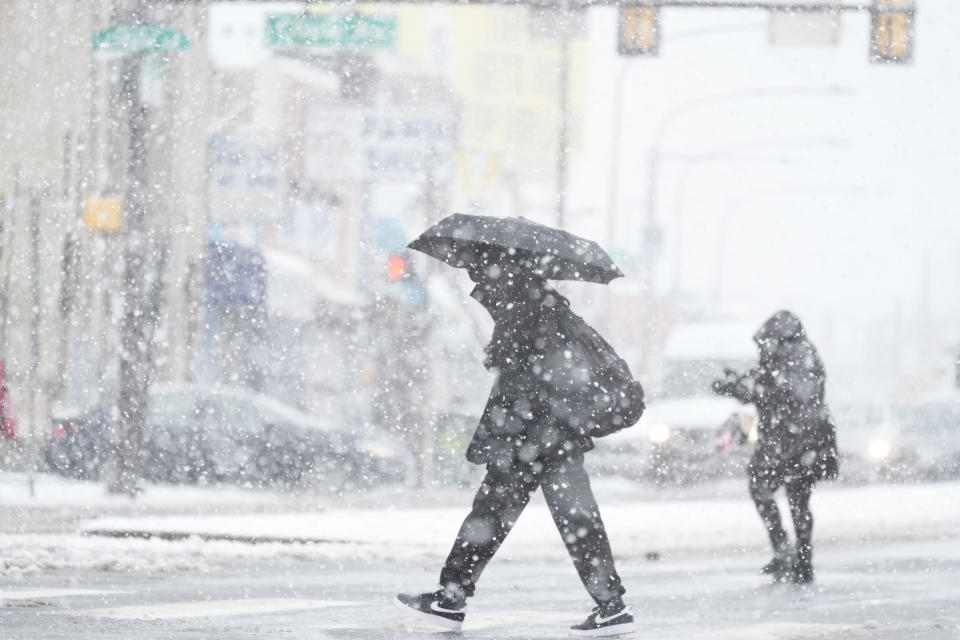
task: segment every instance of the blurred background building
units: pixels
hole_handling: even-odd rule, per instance
[[[522,216],[568,228],[605,244],[629,276],[609,287],[560,285],[589,320],[599,325],[652,387],[673,327],[722,320],[752,325],[780,306],[792,306],[806,321],[829,366],[832,393],[851,397],[912,395],[950,385],[960,340],[954,203],[948,197],[960,133],[947,115],[960,99],[958,72],[936,45],[915,45],[914,31],[939,42],[949,2],[930,2],[914,15],[911,3],[878,1],[861,10],[773,11],[601,6],[570,13],[539,6],[149,1],[141,6],[143,26],[130,23],[134,0],[66,2],[7,1],[0,8],[0,303],[0,354],[11,401],[24,433],[41,432],[51,413],[116,402],[119,392],[131,181],[140,159],[146,169],[142,246],[146,309],[156,311],[156,329],[147,334],[153,382],[228,383],[257,389],[309,410],[337,416],[361,429],[385,427],[402,433],[416,449],[435,416],[476,413],[485,393],[480,362],[489,322],[467,302],[465,275],[404,252],[405,243],[450,211]],[[147,114],[143,147],[131,143],[139,106]],[[139,56],[136,99],[126,92],[131,56]]]

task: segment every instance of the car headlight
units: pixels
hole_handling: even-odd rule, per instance
[[[666,442],[670,439],[670,429],[665,423],[655,423],[649,428],[648,435],[651,442],[655,444],[662,444]]]
[[[868,455],[871,459],[879,462],[884,461],[889,458],[892,448],[890,442],[883,438],[875,438],[869,442],[867,450]]]

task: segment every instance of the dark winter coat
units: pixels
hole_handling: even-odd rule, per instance
[[[807,336],[798,318],[789,311],[780,311],[769,318],[753,337],[760,350],[759,366],[739,379],[739,390],[730,393],[742,401],[755,404],[758,411],[758,439],[752,463],[753,469],[793,475],[806,475],[820,479],[837,477],[837,460],[835,427],[825,400],[825,371],[818,352]]]
[[[643,408],[642,388],[634,381],[626,394],[586,393],[585,389],[597,390],[597,382],[613,351],[585,321],[570,310],[569,301],[537,278],[517,275],[497,283],[481,282],[472,293],[494,317],[495,325],[492,338],[486,349],[485,366],[497,372],[497,378],[466,454],[468,460],[477,464],[510,464],[515,460],[529,462],[539,458],[555,457],[566,451],[586,452],[594,447],[592,438],[610,432],[594,420],[598,405],[614,396],[624,408],[622,426],[634,424]]]

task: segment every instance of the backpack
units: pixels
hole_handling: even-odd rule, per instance
[[[550,388],[551,403],[554,415],[564,420],[582,434],[591,437],[604,437],[636,424],[645,409],[643,387],[634,378],[627,364],[604,338],[581,318],[571,312],[561,314],[559,328],[564,339],[559,347],[545,358],[541,376]]]
[[[829,415],[824,417],[819,421],[818,446],[816,450],[815,471],[815,477],[819,480],[836,480],[839,476],[839,460],[836,437],[836,428]]]

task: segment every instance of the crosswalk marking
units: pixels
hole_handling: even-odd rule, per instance
[[[116,590],[69,589],[33,589],[29,590],[0,590],[0,601],[7,600],[11,601],[20,600],[34,600],[52,598],[80,596],[92,596],[108,594],[124,593]]]
[[[481,632],[513,626],[527,630],[533,625],[541,625],[555,627],[562,629],[581,620],[585,616],[579,613],[520,610],[506,610],[508,611],[468,612],[462,628],[463,632]],[[415,631],[418,635],[439,634],[450,634],[448,630],[415,617],[402,615],[398,617],[393,616],[388,619],[368,618],[346,622],[334,622],[324,626],[324,631],[352,631],[401,627]]]
[[[478,630],[505,626],[526,625],[568,625],[580,622],[587,613],[573,612],[557,612],[536,610],[532,611],[528,610],[508,611],[483,613],[468,617],[464,624],[464,630],[474,629]]]
[[[191,601],[172,603],[129,606],[84,610],[61,611],[55,613],[63,615],[132,620],[154,620],[220,617],[276,613],[346,606],[355,606],[368,604],[363,602],[338,600],[319,600],[288,598],[262,598],[260,599],[242,599],[199,601]]]
[[[779,640],[786,637],[816,636],[825,637],[839,637],[862,627],[856,624],[833,623],[797,622],[777,622],[773,623],[754,623],[747,625],[741,625],[704,631],[672,631],[665,633],[661,630],[656,634],[656,638],[670,638],[674,640],[741,640],[746,637],[755,640]]]

